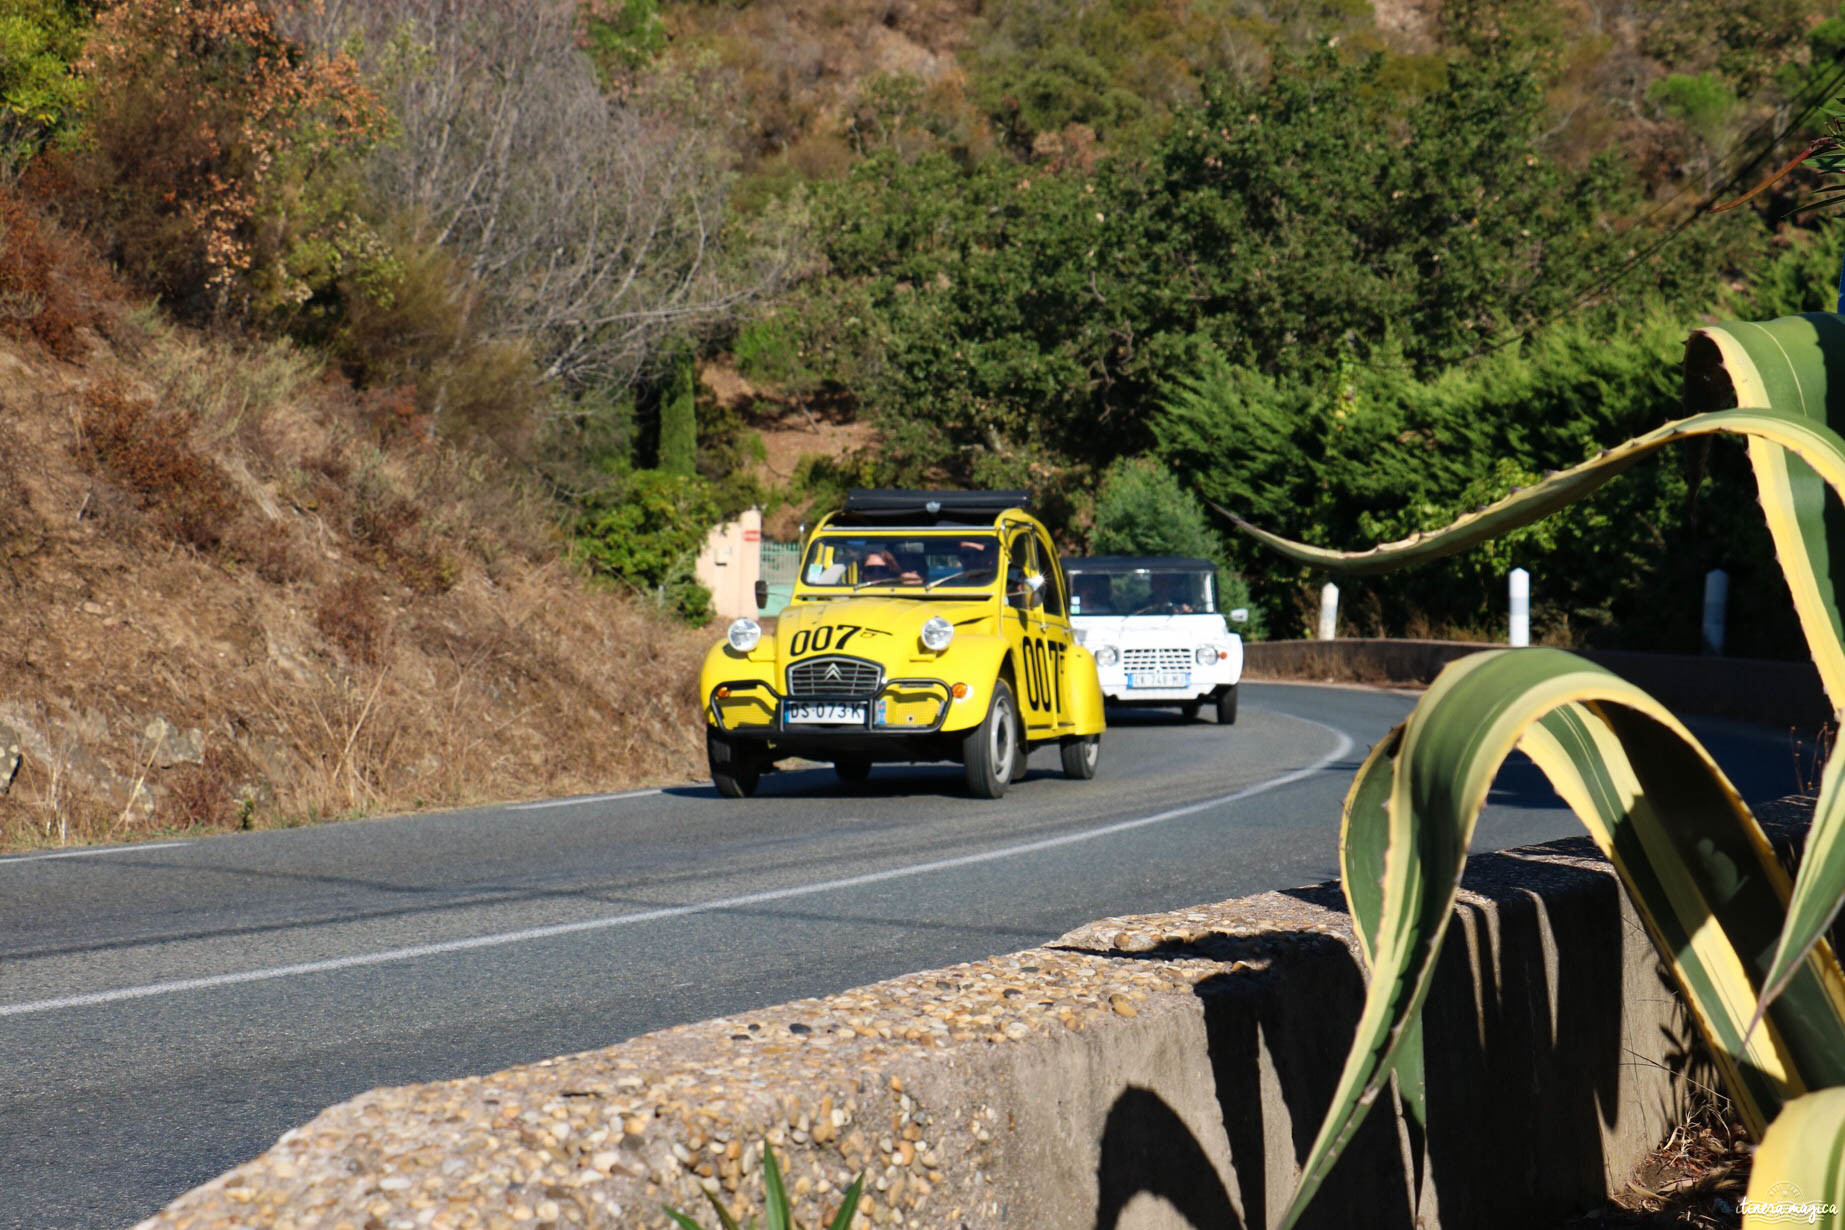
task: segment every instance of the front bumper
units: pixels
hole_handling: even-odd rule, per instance
[[[948,718],[954,702],[949,684],[937,679],[903,678],[885,680],[876,692],[863,695],[812,697],[788,697],[766,680],[751,679],[720,682],[707,697],[707,718],[717,730],[734,738],[774,740],[777,744],[792,740],[827,742],[833,739],[890,739],[938,733]],[[863,723],[799,724],[786,721],[786,705],[790,701],[865,705]]]
[[[1181,687],[1150,688],[1129,686],[1126,671],[1115,670],[1098,670],[1098,681],[1105,699],[1110,703],[1167,705],[1187,703],[1212,697],[1235,684],[1238,680],[1226,671],[1193,671],[1188,683]]]

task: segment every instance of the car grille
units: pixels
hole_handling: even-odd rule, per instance
[[[788,694],[793,697],[869,697],[878,691],[882,673],[878,663],[850,657],[827,656],[796,663],[788,668]]]
[[[1190,669],[1194,660],[1193,650],[1179,647],[1161,647],[1157,648],[1127,648],[1122,651],[1123,668],[1129,672],[1161,670],[1165,671]]]

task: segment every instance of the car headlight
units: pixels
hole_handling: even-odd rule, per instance
[[[1095,662],[1100,666],[1111,667],[1118,662],[1120,657],[1118,649],[1113,646],[1099,646],[1094,651]]]
[[[761,628],[757,621],[747,617],[736,619],[730,626],[727,633],[727,641],[735,651],[747,653],[757,646],[761,638]]]
[[[1201,665],[1213,664],[1219,660],[1220,654],[1219,648],[1214,645],[1202,645],[1197,648],[1195,655],[1196,662]]]
[[[922,624],[920,638],[924,647],[933,652],[940,652],[949,646],[955,636],[955,627],[947,618],[933,615]]]

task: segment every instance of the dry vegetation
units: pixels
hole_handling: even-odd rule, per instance
[[[484,461],[433,442],[397,398],[359,397],[312,358],[286,345],[248,346],[171,328],[131,309],[105,272],[14,200],[0,198],[0,398],[0,588],[0,748],[17,741],[23,758],[0,802],[0,849],[298,823],[323,818],[589,791],[688,776],[699,767],[693,678],[707,638],[611,593],[590,591],[564,559],[544,507]]]

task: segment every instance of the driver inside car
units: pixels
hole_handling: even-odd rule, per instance
[[[892,552],[881,550],[873,550],[866,555],[860,566],[859,583],[910,581],[920,580],[919,573],[902,565]]]
[[[1153,579],[1149,604],[1149,610],[1173,614],[1188,614],[1194,611],[1185,577],[1175,574],[1156,574]]]
[[[960,580],[972,586],[991,582],[995,576],[993,543],[965,539],[957,544],[957,560]]]

